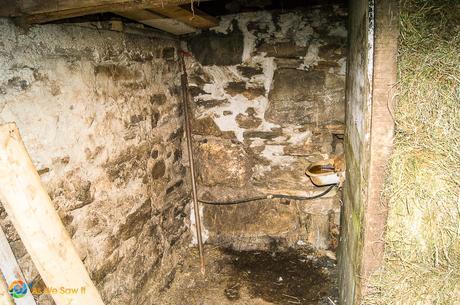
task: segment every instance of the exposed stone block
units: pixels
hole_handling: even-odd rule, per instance
[[[175,60],[175,57],[176,51],[174,47],[167,47],[163,49],[162,54],[163,59],[168,60]]]
[[[250,159],[247,153],[241,145],[235,144],[227,140],[210,140],[206,143],[201,143],[198,147],[198,153],[200,165],[199,175],[200,181],[203,185],[209,186],[224,185],[231,185],[235,187],[243,187],[247,182],[252,172]]]
[[[265,88],[263,87],[248,87],[246,83],[247,82],[240,81],[242,82],[231,82],[225,87],[225,91],[232,96],[237,96],[235,95],[241,94],[250,100],[265,95]]]
[[[227,35],[210,31],[203,31],[200,35],[194,36],[187,42],[196,59],[203,65],[224,65],[222,66],[241,64],[244,45],[243,47],[243,35],[236,25],[235,25],[232,32]]]
[[[294,41],[289,42],[269,43],[265,43],[257,47],[257,52],[262,52],[267,54],[265,55],[271,57],[284,58],[297,58],[305,56],[308,48],[296,45]]]
[[[159,106],[164,105],[167,99],[165,95],[163,94],[155,94],[150,97],[150,99],[151,103]]]
[[[314,122],[315,119],[314,115],[318,110],[322,110],[322,95],[327,94],[324,90],[325,74],[321,71],[305,71],[294,69],[279,69],[274,72],[273,87],[269,93],[269,105],[264,117],[270,121],[281,125],[288,124],[304,124]]]
[[[251,78],[253,76],[258,75],[263,73],[263,69],[260,67],[256,67],[239,65],[238,67],[237,65],[237,69],[241,74],[241,75],[247,78]]]
[[[249,107],[246,111],[247,114],[238,114],[235,119],[237,122],[239,127],[246,129],[251,129],[256,128],[262,124],[262,119],[258,117],[255,116],[255,113],[254,108]]]
[[[225,91],[232,96],[243,93],[246,89],[246,82],[242,81],[238,81],[240,82],[232,82],[228,83],[226,87],[225,86]]]
[[[217,137],[222,136],[222,132],[214,121],[211,117],[204,117],[206,118],[196,119],[192,122],[192,133],[198,135],[205,135],[203,136],[210,135],[215,136]]]
[[[300,67],[303,63],[304,62],[302,59],[292,58],[275,58],[275,60],[274,60],[278,69],[288,68],[292,69],[296,69]]]
[[[201,99],[197,99],[195,102],[197,106],[201,106],[205,108],[212,108],[220,106],[229,103],[229,101],[225,99],[213,99],[207,100]]]
[[[154,179],[158,179],[164,176],[166,169],[165,161],[161,160],[154,164],[154,165],[151,172],[153,180]]]
[[[252,138],[259,138],[269,140],[271,140],[282,135],[281,130],[273,130],[271,131],[245,131],[244,133],[244,137],[249,139]]]
[[[337,61],[341,58],[345,56],[345,49],[343,45],[344,44],[334,43],[330,43],[328,44],[322,45],[319,49],[319,53],[323,59],[330,61]]]
[[[194,97],[195,97],[202,94],[206,94],[206,92],[204,90],[197,86],[189,86],[188,89],[189,93]]]

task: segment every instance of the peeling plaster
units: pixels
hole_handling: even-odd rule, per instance
[[[196,222],[195,215],[195,211],[193,203],[191,201],[190,206],[190,228],[192,237],[190,245],[193,246],[198,244],[197,233]],[[202,241],[204,245],[209,238],[209,230],[207,230],[202,224],[202,231],[201,229],[202,237]],[[201,222],[203,225],[204,221],[203,217],[204,213],[204,206],[200,204],[200,216]]]
[[[204,166],[200,188],[204,194],[217,198],[235,198],[251,196],[260,192],[277,192],[310,195],[317,193],[317,189],[305,175],[303,167],[310,162],[330,158],[332,137],[327,126],[331,121],[341,122],[343,118],[342,94],[346,64],[345,53],[346,43],[340,23],[345,24],[345,18],[337,16],[345,14],[343,9],[337,8],[336,16],[320,9],[304,12],[295,11],[246,13],[223,16],[219,26],[210,30],[219,33],[231,33],[236,25],[243,35],[242,45],[235,45],[242,52],[241,63],[231,66],[212,66],[211,62],[218,62],[220,49],[228,53],[224,42],[216,42],[210,53],[217,60],[210,60],[203,66],[192,58],[186,58],[192,86],[194,84],[195,117],[207,123],[210,117],[215,124],[208,124],[209,129],[200,125],[200,133],[196,134],[202,156],[198,161]],[[228,236],[230,244],[241,246],[235,233],[240,231],[232,223],[229,228],[219,226],[232,217],[226,211],[204,208],[206,232],[206,237],[212,242],[223,243]],[[328,236],[313,226],[309,237],[300,238],[320,247],[327,247]],[[243,221],[242,227],[252,226],[261,228],[253,234],[246,231],[242,234],[250,239],[251,244],[261,242],[259,237],[267,234],[263,224],[248,224]],[[300,76],[308,82],[311,75],[325,81],[317,86],[305,84],[305,90],[318,91],[310,96],[302,93],[302,83],[296,81]],[[209,167],[209,156],[215,156],[226,162],[225,166]],[[322,201],[327,211],[338,208],[332,198]],[[233,168],[238,168],[247,175],[235,182]],[[329,220],[326,214],[315,220],[324,228]],[[283,120],[281,113],[290,110],[299,114]],[[287,219],[300,217],[294,211],[287,214]],[[244,207],[250,215],[256,211],[254,207]],[[303,110],[308,120],[300,119]],[[276,224],[271,229],[275,232],[280,225]],[[280,236],[292,233],[283,231]],[[285,73],[281,80],[278,73]],[[308,209],[304,213],[315,213]],[[324,61],[326,65],[317,65]]]
[[[323,43],[318,38],[314,38],[315,33],[313,27],[319,27],[327,21],[320,17],[320,10],[312,12],[310,21],[306,20],[304,15],[298,12],[287,12],[279,15],[275,26],[272,14],[268,12],[246,13],[223,16],[220,25],[210,30],[221,33],[228,33],[236,24],[243,34],[244,40],[243,63],[248,66],[261,66],[264,73],[253,76],[246,80],[247,86],[258,86],[263,85],[266,91],[265,96],[260,96],[251,100],[240,94],[232,96],[225,91],[225,87],[231,82],[238,82],[242,80],[236,66],[202,66],[203,71],[211,77],[212,81],[204,85],[203,89],[206,93],[195,97],[195,100],[209,101],[214,100],[228,100],[229,102],[212,108],[198,107],[196,114],[197,118],[211,117],[221,131],[233,131],[238,141],[243,142],[245,129],[239,126],[236,120],[237,115],[245,115],[249,106],[255,110],[254,116],[262,120],[258,127],[250,130],[257,131],[269,131],[282,126],[267,121],[264,116],[268,106],[268,94],[272,87],[274,73],[277,68],[274,57],[269,57],[262,53],[255,53],[255,47],[257,43],[262,42],[284,41],[289,37],[299,46],[307,47],[307,52],[303,58],[303,62],[297,69],[308,70],[317,65],[322,59],[319,50]],[[295,145],[300,145],[304,142],[311,141],[312,131],[302,132],[293,126],[283,129],[284,136],[275,137],[271,142],[280,144],[284,142]],[[271,153],[274,148],[270,148],[262,155],[276,166],[282,161],[290,163],[294,160],[290,157],[280,158],[283,153],[279,148]],[[266,30],[256,35],[248,29],[249,22],[263,25]],[[334,23],[334,27],[330,30],[333,35],[346,35],[345,27]],[[343,57],[338,63],[337,73],[344,76],[346,67],[346,61]],[[266,142],[262,139],[251,138],[250,147],[261,146]],[[190,65],[200,65],[193,61]],[[331,73],[336,73],[336,69],[332,69]]]
[[[316,65],[321,59],[319,55],[319,49],[322,45],[318,42],[316,41],[314,42],[313,42],[309,45],[308,50],[305,56],[304,55],[304,60],[303,64],[299,66],[299,69],[306,70]]]
[[[284,145],[265,145],[265,147],[261,154],[262,156],[271,161],[272,165],[276,165],[282,167],[287,167],[297,160],[295,159],[297,158],[290,156],[285,156],[284,153]]]

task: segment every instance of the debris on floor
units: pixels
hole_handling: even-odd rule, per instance
[[[174,279],[162,293],[159,297],[158,305],[282,305],[298,304],[303,305],[329,305],[338,304],[337,275],[336,262],[323,252],[315,252],[307,248],[295,249],[280,252],[264,251],[238,251],[212,247],[205,248],[207,270],[204,276],[200,273],[198,255],[196,249],[189,249],[192,253],[176,271]]]

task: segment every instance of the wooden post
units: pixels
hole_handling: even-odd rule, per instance
[[[361,294],[363,298],[368,292],[368,282],[371,275],[381,267],[384,261],[385,231],[388,215],[388,204],[382,200],[381,192],[384,188],[385,174],[391,154],[393,146],[394,128],[393,107],[397,94],[396,87],[397,81],[399,25],[400,21],[398,0],[375,1],[374,14],[375,21],[374,48],[372,91],[371,122],[370,134],[369,171],[366,202],[363,214],[363,245],[360,276],[362,280],[361,285]]]
[[[27,284],[26,280],[23,275],[21,270],[12,251],[5,235],[1,227],[0,228],[0,270],[3,275],[2,279],[4,278],[6,287],[16,281],[20,283]],[[14,298],[15,303],[18,305],[37,305],[30,291],[28,285],[25,288],[19,296],[19,298]],[[4,305],[1,303],[0,301],[0,305]]]
[[[100,295],[89,276],[47,193],[41,183],[40,178],[28,154],[15,123],[11,123],[0,126],[0,199],[3,205],[48,289],[57,305],[104,305]],[[52,293],[55,288],[58,293]]]
[[[3,305],[14,305],[13,301],[8,292],[7,285],[4,278],[3,278],[1,274],[0,275],[0,304]]]

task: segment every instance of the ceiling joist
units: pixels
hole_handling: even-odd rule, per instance
[[[126,10],[128,11],[113,12],[115,13],[129,19],[131,19],[146,25],[177,35],[188,34],[196,31],[196,29],[180,21],[163,17],[148,10]]]
[[[170,18],[178,20],[195,28],[200,29],[204,29],[213,27],[218,25],[218,20],[214,17],[207,14],[195,8],[193,11],[189,11],[189,10],[179,6],[172,6],[168,7],[153,7],[149,9],[161,15],[166,16]]]
[[[98,11],[102,10],[106,11],[106,9],[110,8],[114,10],[140,9],[172,6],[176,6],[186,4],[190,4],[190,0],[139,0],[135,1],[131,0],[19,0],[22,13],[33,14],[55,12],[68,10],[89,9],[93,9]]]
[[[16,0],[15,3],[17,4],[14,10],[0,10],[3,15],[20,17],[25,24],[37,24],[83,16],[102,13],[111,12],[164,31],[178,35],[191,33],[199,29],[209,28],[218,25],[217,19],[197,9],[190,10],[179,5],[189,5],[192,0],[80,0]]]

